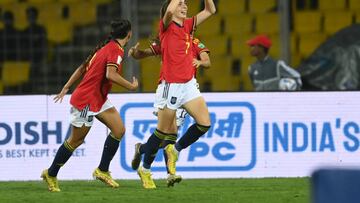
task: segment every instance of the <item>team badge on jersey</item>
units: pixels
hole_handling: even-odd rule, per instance
[[[177,100],[177,97],[171,97],[170,103],[173,104],[175,104]]]
[[[122,61],[122,57],[119,55],[117,59],[117,64],[120,64]]]
[[[200,49],[204,49],[205,47],[205,45],[204,44],[200,42],[198,45],[198,46]]]

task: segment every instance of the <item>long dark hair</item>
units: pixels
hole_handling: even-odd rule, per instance
[[[111,27],[111,31],[108,37],[103,41],[94,48],[96,49],[93,49],[83,64],[85,66],[87,66],[93,56],[97,51],[103,47],[112,40],[119,39],[124,39],[128,34],[131,30],[131,25],[130,21],[121,19],[119,19],[111,21],[110,25]]]
[[[160,17],[162,20],[164,16],[169,5],[171,1],[172,0],[165,0],[162,5],[160,11]]]

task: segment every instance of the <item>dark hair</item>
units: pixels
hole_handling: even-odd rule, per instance
[[[29,14],[33,14],[35,17],[36,19],[38,16],[38,10],[34,7],[30,6],[32,7],[28,7],[26,10],[26,12],[29,16]]]
[[[111,25],[111,31],[110,36],[114,39],[124,39],[128,34],[131,30],[131,25],[130,21],[126,20],[115,20],[113,21],[112,21],[110,25]]]
[[[96,46],[94,50],[92,50],[92,51],[83,64],[85,66],[87,66],[93,56],[97,51],[103,47],[112,40],[120,39],[124,39],[128,34],[131,30],[131,25],[130,21],[126,20],[118,19],[120,20],[115,20],[111,21],[110,26],[111,26],[111,30],[110,34],[106,39]]]
[[[14,16],[12,12],[8,11],[5,11],[3,14],[3,18],[4,22],[6,20],[12,20],[13,21],[14,20]]]
[[[162,5],[160,11],[160,17],[162,20],[164,16],[169,5],[171,1],[172,0],[165,0]]]

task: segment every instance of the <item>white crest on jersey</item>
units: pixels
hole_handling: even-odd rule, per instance
[[[120,64],[122,61],[122,57],[119,55],[117,59],[117,64]]]

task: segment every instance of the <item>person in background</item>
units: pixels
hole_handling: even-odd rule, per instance
[[[300,74],[292,68],[286,65],[284,61],[280,60],[275,60],[269,56],[269,51],[271,47],[272,43],[270,39],[265,35],[259,35],[247,41],[247,45],[250,46],[250,55],[256,57],[257,61],[249,66],[248,71],[251,80],[254,88],[257,91],[272,91],[285,90],[287,91],[300,90],[302,85],[301,78]]]
[[[37,23],[38,16],[38,12],[36,8],[32,7],[28,7],[26,11],[27,20],[29,25],[23,32],[22,42],[25,46],[23,52],[24,58],[31,61],[35,65],[37,65],[42,62],[45,58],[47,51],[47,36],[45,28]],[[34,69],[38,69],[38,67],[34,67]]]
[[[4,61],[5,60],[10,61],[14,61],[19,59],[20,41],[20,31],[17,30],[14,25],[14,18],[13,14],[9,11],[5,11],[2,16],[2,20],[4,24],[4,26],[3,30],[0,30],[0,61]]]

